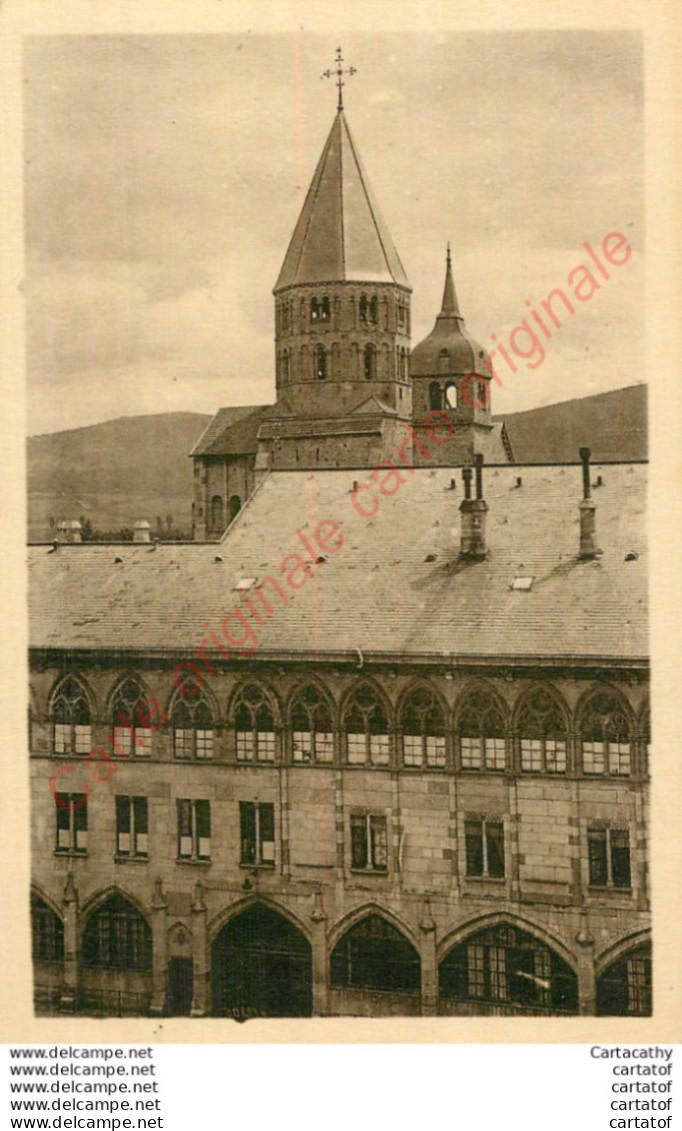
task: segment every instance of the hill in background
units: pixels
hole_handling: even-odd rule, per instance
[[[516,462],[576,462],[580,446],[590,447],[594,461],[615,460],[638,460],[647,458],[647,385],[635,385],[623,389],[494,418],[505,422]]]
[[[53,522],[85,516],[98,530],[115,530],[132,526],[137,519],[148,519],[154,531],[158,517],[165,524],[170,515],[175,533],[191,533],[192,467],[188,454],[212,417],[196,413],[169,413],[156,415],[121,418],[85,428],[29,438],[28,443],[28,540],[45,541],[53,538]],[[611,392],[500,417],[505,421],[517,463],[578,461],[579,446],[590,446],[595,461],[644,459],[647,455],[647,389],[643,384]]]

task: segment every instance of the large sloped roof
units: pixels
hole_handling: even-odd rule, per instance
[[[234,455],[256,453],[258,445],[257,441],[258,429],[264,413],[269,406],[224,407],[215,414],[190,452],[191,457],[213,455]]]
[[[275,287],[275,292],[291,285],[324,282],[351,281],[396,283],[409,288],[404,269],[375,199],[343,112],[338,111],[308,192]]]
[[[383,497],[376,516],[364,519],[351,505],[353,480],[372,481],[369,471],[271,472],[235,519],[219,544],[115,545],[90,544],[30,547],[31,644],[35,647],[62,649],[119,649],[175,655],[194,651],[207,636],[206,623],[219,637],[224,617],[239,606],[258,634],[257,658],[349,655],[424,658],[509,660],[644,661],[647,655],[647,572],[644,464],[610,464],[592,467],[604,480],[595,490],[597,537],[604,554],[592,562],[577,560],[582,468],[573,466],[485,466],[484,492],[488,505],[488,558],[469,564],[458,559],[462,486],[460,474],[451,468],[421,469],[411,474],[393,497]],[[299,552],[309,560],[296,531],[310,540],[322,520],[338,522],[344,544],[322,564],[311,566],[312,576],[299,590],[289,589],[281,565],[288,554]],[[235,588],[241,578],[278,578],[289,597],[287,605],[269,588],[273,614],[257,627]],[[534,578],[528,592],[510,588],[516,577]],[[360,495],[366,510],[376,488]]]

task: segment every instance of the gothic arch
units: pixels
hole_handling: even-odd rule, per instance
[[[114,883],[90,896],[79,910],[80,931],[81,935],[87,922],[96,911],[112,896],[118,896],[130,903],[151,927],[151,912],[140,901],[136,896],[120,886]]]
[[[311,686],[317,691],[329,710],[333,729],[338,729],[339,723],[339,714],[337,705],[330,691],[316,676],[312,675],[300,679],[293,687],[286,698],[284,718],[288,727],[290,725],[292,709],[298,696],[306,686]]]
[[[510,712],[507,703],[492,685],[486,679],[476,678],[469,681],[462,689],[455,702],[452,718],[453,731],[457,731],[462,716],[472,698],[478,694],[486,695],[501,713],[504,729],[507,734],[510,729]]]
[[[402,711],[408,698],[417,690],[424,689],[433,695],[443,713],[444,722],[447,731],[450,724],[450,708],[440,691],[427,676],[418,676],[411,679],[400,693],[395,709],[396,725],[399,729]]]
[[[512,713],[512,730],[517,733],[522,713],[534,695],[540,692],[545,693],[559,712],[563,721],[566,733],[570,733],[572,724],[571,714],[568,705],[560,692],[551,684],[544,681],[538,681],[533,683],[522,692],[514,705]]]
[[[343,727],[344,719],[350,702],[359,689],[364,686],[368,687],[376,696],[379,703],[386,713],[389,731],[395,731],[395,713],[393,705],[383,688],[372,676],[358,675],[353,680],[342,696],[338,711],[339,725]]]
[[[479,915],[462,923],[445,934],[437,945],[437,961],[438,965],[458,946],[465,942],[470,937],[484,930],[500,926],[515,927],[525,932],[552,950],[577,974],[577,960],[575,954],[555,935],[540,924],[523,916],[519,916],[504,912],[492,912]]]
[[[245,912],[256,906],[260,905],[280,915],[301,933],[307,941],[311,941],[312,930],[307,924],[285,905],[263,894],[257,894],[244,897],[221,911],[208,922],[207,929],[209,945],[211,946],[225,926]]]
[[[337,944],[350,930],[371,915],[377,915],[402,934],[411,944],[420,956],[420,940],[417,934],[409,924],[403,918],[386,906],[376,901],[371,900],[358,904],[343,915],[328,932],[328,951],[330,955]]]
[[[54,682],[47,699],[48,709],[48,716],[51,720],[53,714],[55,701],[58,697],[61,689],[64,685],[70,681],[74,682],[82,693],[86,701],[91,716],[91,720],[96,717],[96,702],[94,694],[86,679],[80,673],[72,672],[63,672]]]
[[[574,712],[575,727],[577,731],[581,730],[584,717],[593,699],[600,694],[613,696],[618,706],[623,712],[627,720],[631,739],[635,734],[635,718],[633,710],[624,694],[616,687],[607,683],[592,683],[580,697],[576,705]]]
[[[233,690],[228,700],[226,720],[229,726],[234,726],[234,718],[235,706],[245,688],[253,686],[259,689],[270,706],[276,728],[281,730],[283,723],[283,713],[281,703],[277,694],[267,682],[254,677],[246,676],[240,680]]]
[[[199,690],[198,694],[190,694],[184,691],[173,682],[173,687],[166,702],[166,717],[170,726],[173,712],[179,701],[186,700],[188,704],[200,703],[204,698],[212,715],[215,727],[223,725],[219,702],[208,681],[206,676],[197,662],[196,666],[201,671],[202,679],[198,684]],[[194,673],[192,668],[187,668],[187,678],[181,682],[189,684],[190,680],[194,679]]]
[[[650,928],[644,928],[619,939],[614,943],[610,944],[595,957],[595,976],[598,977],[615,962],[627,956],[629,952],[652,941],[652,934]]]
[[[141,699],[153,702],[157,702],[156,698],[152,695],[145,679],[136,671],[130,671],[130,672],[118,675],[114,680],[107,693],[105,707],[105,715],[108,721],[111,715],[116,698],[126,683],[130,680],[137,682],[141,692]]]
[[[51,897],[47,895],[43,888],[33,881],[30,885],[30,896],[40,900],[63,922],[64,915],[63,908],[54,901]]]

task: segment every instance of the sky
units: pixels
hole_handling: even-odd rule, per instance
[[[215,412],[221,406],[274,401],[274,309],[272,291],[312,175],[335,115],[336,88],[320,74],[334,63],[336,40],[311,33],[260,35],[51,36],[26,38],[24,65],[27,414],[30,435],[79,427],[122,416],[173,411]],[[633,253],[596,291],[545,343],[546,358],[533,370],[517,358],[518,373],[501,364],[492,411],[507,413],[622,387],[643,380],[643,273],[643,80],[641,40],[635,31],[352,33],[343,40],[345,62],[358,68],[344,90],[346,117],[412,286],[412,346],[429,333],[441,302],[446,242],[450,241],[458,297],[470,334],[489,350],[509,335],[555,286],[566,288],[569,275],[610,232],[623,232]]]

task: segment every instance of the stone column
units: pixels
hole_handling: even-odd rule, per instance
[[[210,1011],[210,961],[207,931],[207,911],[201,881],[195,885],[195,895],[192,907],[193,965],[193,998],[191,1016],[196,1017],[206,1016]]]
[[[326,930],[327,917],[323,906],[320,888],[314,894],[313,909],[310,916],[312,921],[311,936],[312,960],[312,1010],[313,1016],[328,1016],[330,1011],[328,961]]]
[[[431,914],[430,897],[426,896],[423,903],[421,920],[419,925],[422,933],[421,958],[421,992],[422,1016],[437,1016],[438,1002],[438,972],[436,950],[436,924]]]
[[[63,982],[60,1000],[60,1013],[72,1013],[76,1011],[77,1005],[78,965],[78,924],[77,920],[78,902],[78,897],[74,882],[73,873],[69,871],[63,894],[64,916],[64,955]]]
[[[151,906],[152,910],[152,940],[153,944],[152,953],[152,998],[150,1011],[153,1016],[161,1016],[164,1010],[167,980],[167,942],[166,903],[162,888],[162,883],[159,877],[155,882]]]
[[[578,944],[578,980],[579,1014],[584,1015],[594,1016],[596,1012],[596,982],[594,966],[594,939],[590,932],[586,912],[581,917],[581,926],[576,936],[576,940]]]

